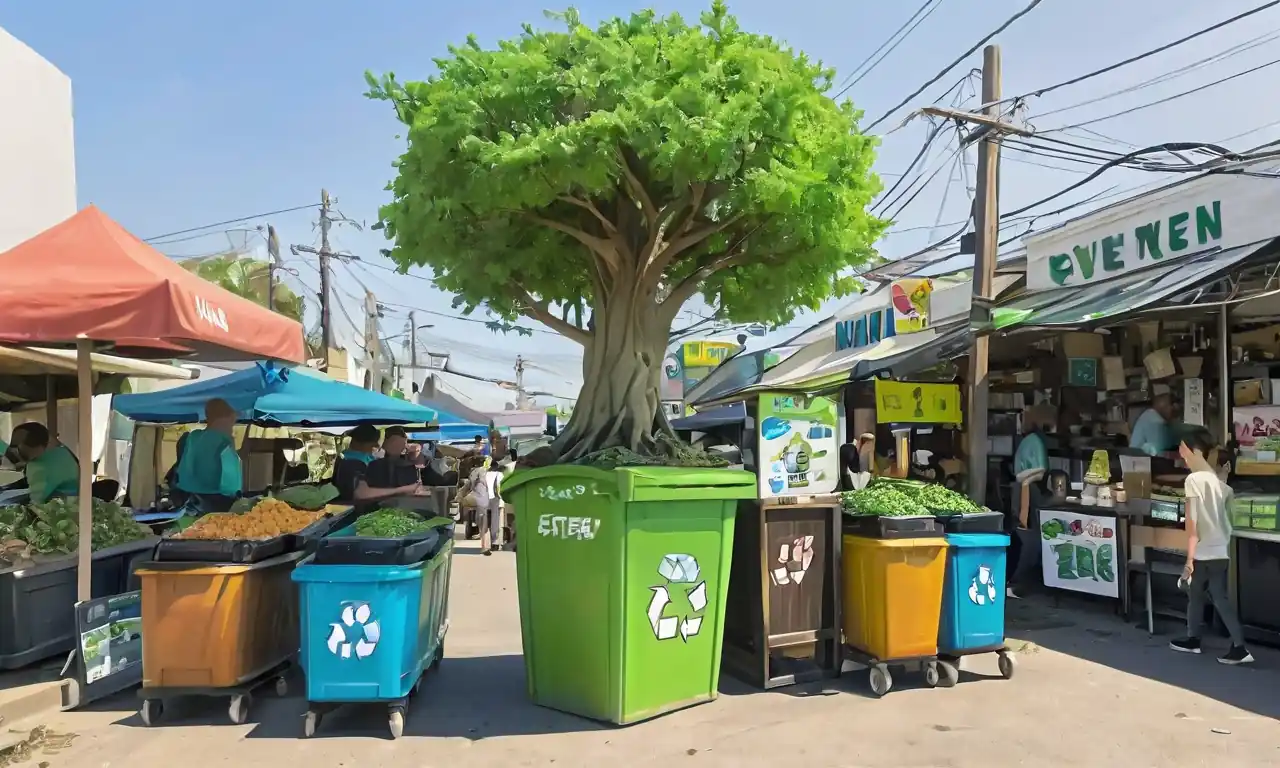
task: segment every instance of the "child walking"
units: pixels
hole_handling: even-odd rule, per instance
[[[1187,558],[1182,578],[1188,594],[1187,637],[1171,641],[1170,646],[1175,651],[1199,654],[1201,650],[1201,633],[1206,597],[1211,601],[1230,635],[1231,648],[1217,660],[1222,664],[1235,665],[1250,663],[1255,660],[1245,647],[1242,629],[1234,608],[1230,602],[1228,586],[1231,528],[1228,510],[1233,492],[1212,462],[1215,446],[1208,432],[1200,430],[1187,436],[1179,446],[1179,452],[1190,472],[1185,482],[1186,526],[1188,535]]]

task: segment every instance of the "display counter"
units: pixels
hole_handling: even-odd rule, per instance
[[[1233,533],[1233,574],[1232,584],[1239,617],[1247,639],[1280,646],[1280,533],[1272,531],[1237,529]]]

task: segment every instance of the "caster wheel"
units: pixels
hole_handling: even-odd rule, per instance
[[[877,697],[881,697],[888,693],[891,689],[893,684],[893,678],[886,665],[881,664],[875,666],[870,669],[869,677],[871,690]]]
[[[1000,673],[1004,679],[1010,679],[1014,676],[1017,665],[1016,658],[1007,652],[1001,652],[998,656],[998,666]]]
[[[438,649],[434,660],[431,665],[431,670],[437,670],[439,669],[443,659],[445,650],[442,642]]]
[[[283,677],[276,679],[274,687],[275,694],[280,697],[284,697],[288,695],[288,691],[289,689],[287,680]]]
[[[304,726],[304,738],[310,738],[315,735],[320,719],[319,713],[310,709],[305,715]]]
[[[389,715],[388,723],[390,732],[393,739],[398,739],[403,735],[404,725],[404,711],[398,708],[392,709]]]
[[[232,696],[228,712],[231,722],[237,725],[243,724],[247,721],[248,717],[250,698],[247,694]]]
[[[948,688],[954,687],[958,682],[959,672],[959,668],[957,664],[949,661],[940,661],[937,663],[939,674],[938,686]]]
[[[142,705],[139,712],[140,718],[145,726],[150,727],[158,722],[163,711],[163,706],[160,700],[148,699],[143,701]]]
[[[929,662],[924,665],[923,674],[925,685],[930,688],[934,688],[938,686],[940,682],[940,677],[939,666],[937,662]]]
[[[425,671],[422,676],[421,674],[414,683],[411,689],[411,695],[416,695],[419,691],[421,687],[423,678]]]

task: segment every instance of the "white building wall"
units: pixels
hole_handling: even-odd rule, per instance
[[[77,210],[71,78],[0,27],[0,253],[73,215]]]

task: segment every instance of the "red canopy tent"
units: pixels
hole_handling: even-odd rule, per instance
[[[107,347],[122,355],[157,358],[189,357],[209,361],[270,358],[299,364],[306,358],[302,325],[202,280],[137,238],[92,205],[66,220],[0,255],[0,343],[49,345],[74,344],[78,350],[77,364],[80,424],[91,423],[92,374],[90,353]],[[81,428],[77,454],[81,459],[80,496],[80,531],[91,529],[92,430]],[[80,536],[79,596],[82,601],[90,598],[90,536]]]

